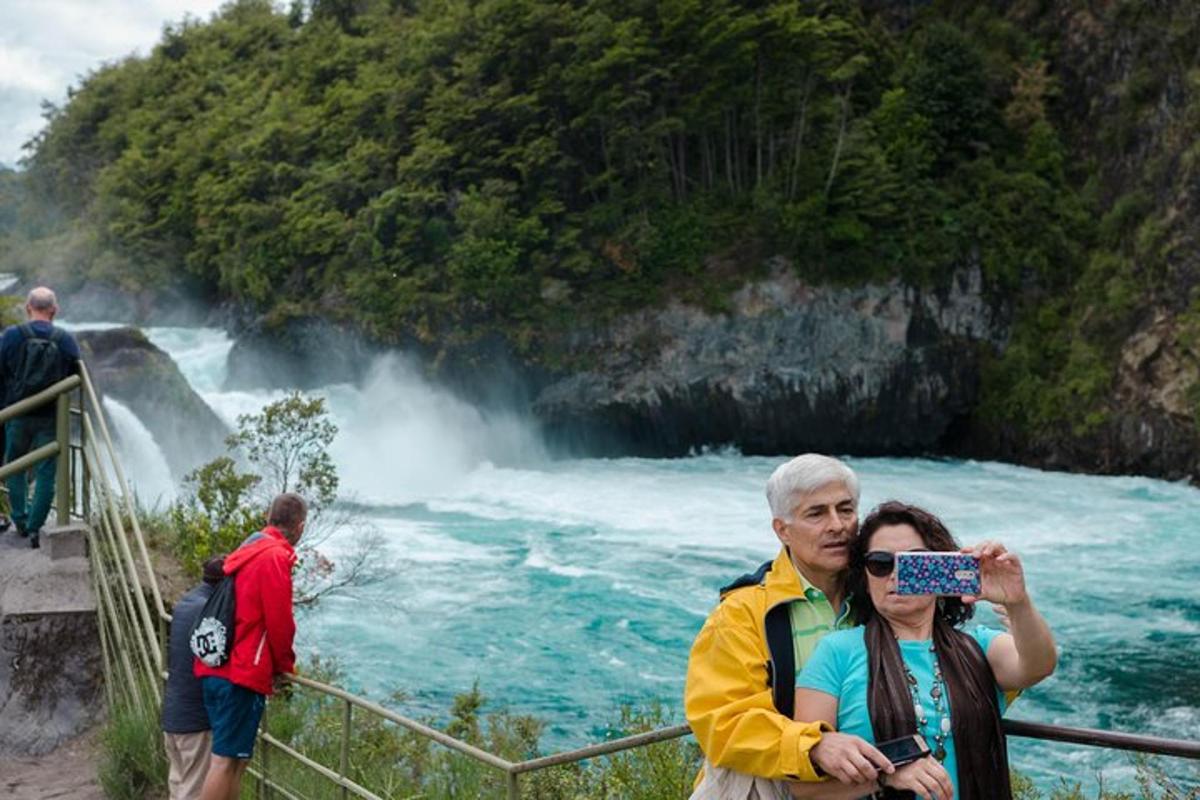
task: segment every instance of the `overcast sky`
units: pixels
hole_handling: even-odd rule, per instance
[[[21,146],[42,127],[41,103],[44,99],[59,105],[65,102],[67,87],[79,85],[80,77],[97,66],[135,52],[145,55],[156,43],[166,22],[178,22],[186,15],[207,19],[224,0],[0,0],[0,164],[13,166],[22,155]]]

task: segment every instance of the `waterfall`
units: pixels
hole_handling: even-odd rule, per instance
[[[105,397],[103,401],[104,408],[113,425],[117,455],[140,503],[147,508],[164,507],[176,498],[176,488],[165,456],[150,432],[132,410],[111,397]]]
[[[411,359],[397,352],[375,357],[361,385],[333,384],[305,393],[326,398],[330,418],[340,430],[329,452],[336,463],[344,493],[362,500],[393,503],[409,502],[452,487],[483,464],[541,463],[547,455],[533,424],[515,412],[478,408],[455,396],[452,392],[429,381]],[[235,429],[239,415],[259,413],[263,407],[286,396],[286,389],[225,390],[226,360],[234,342],[225,331],[214,328],[151,327],[144,330],[151,341],[172,357],[193,388],[226,424]]]
[[[340,431],[330,450],[347,491],[378,502],[408,502],[454,487],[483,464],[541,463],[547,455],[531,423],[515,413],[480,409],[454,396],[451,392],[426,380],[408,358],[392,353],[376,358],[362,386],[337,385],[326,388],[331,414]]]

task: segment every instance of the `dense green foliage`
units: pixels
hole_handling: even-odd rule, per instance
[[[12,245],[5,262],[27,272],[59,261],[134,289],[187,281],[211,295],[247,300],[280,318],[315,311],[351,319],[382,337],[446,335],[455,321],[498,326],[521,343],[540,327],[584,310],[603,313],[674,296],[719,303],[722,288],[755,273],[766,256],[783,254],[810,277],[847,282],[901,276],[917,282],[937,281],[954,268],[977,262],[998,286],[1012,287],[1029,275],[1070,275],[1080,256],[1080,205],[1064,181],[1061,143],[1042,106],[1049,84],[1038,44],[986,8],[931,9],[904,32],[846,0],[795,2],[548,0],[315,0],[283,12],[264,0],[238,0],[209,22],[188,21],[168,28],[151,55],[98,69],[49,120],[28,165],[27,215],[52,206],[69,222],[40,221]]]
[[[1012,432],[1083,438],[1098,432],[1118,405],[1113,396],[1122,349],[1130,335],[1157,320],[1164,323],[1169,348],[1183,356],[1183,366],[1173,380],[1190,382],[1190,395],[1200,399],[1200,383],[1195,374],[1200,354],[1200,299],[1195,252],[1185,245],[1194,236],[1195,220],[1186,210],[1195,203],[1200,154],[1195,132],[1200,129],[1200,21],[1193,4],[1119,2],[1079,13],[1095,38],[1090,47],[1077,44],[1070,54],[1072,69],[1087,75],[1093,95],[1068,99],[1074,107],[1059,113],[1076,130],[1068,130],[1077,161],[1087,172],[1075,177],[1095,215],[1075,270],[1061,282],[1046,282],[1027,290],[1021,299],[1024,311],[1006,353],[985,372],[983,414]],[[1190,412],[1196,429],[1200,431],[1200,402]]]
[[[983,3],[949,0],[902,4],[841,0],[295,0],[287,10],[266,0],[234,0],[211,20],[171,24],[151,54],[102,67],[85,79],[34,142],[24,174],[0,170],[0,269],[42,275],[62,286],[96,277],[133,291],[175,287],[265,313],[269,324],[312,313],[350,323],[385,341],[415,339],[446,345],[495,330],[536,359],[542,334],[579,321],[677,298],[719,310],[732,290],[781,255],[809,280],[854,283],[895,277],[937,287],[956,268],[979,266],[991,297],[1007,300],[1020,312],[1010,348],[984,372],[982,418],[1012,434],[1087,435],[1108,420],[1122,342],[1158,308],[1200,303],[1175,288],[1196,283],[1181,222],[1200,161],[1200,25],[1189,3]]]

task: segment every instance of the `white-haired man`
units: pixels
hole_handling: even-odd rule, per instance
[[[79,346],[72,336],[53,322],[59,310],[54,292],[44,286],[29,291],[25,310],[29,321],[7,328],[0,339],[0,384],[6,406],[36,394],[76,371],[80,356]],[[28,483],[25,470],[6,479],[12,518],[20,535],[28,537],[32,548],[39,548],[39,534],[50,510],[55,491],[56,459],[48,456],[34,466],[35,483],[32,504],[28,497]],[[53,441],[55,437],[55,404],[51,402],[9,421],[5,427],[4,460],[8,463]]]
[[[858,797],[853,792],[873,783],[879,771],[892,772],[891,764],[873,747],[859,739],[835,733],[822,721],[800,722],[792,720],[795,677],[823,635],[853,624],[840,580],[849,563],[849,543],[858,528],[859,481],[853,471],[840,460],[817,454],[803,454],[778,467],[768,480],[766,494],[773,518],[772,527],[783,548],[775,559],[720,590],[720,601],[695,639],[690,655],[685,692],[685,714],[706,758],[706,776],[696,794],[706,797],[762,797],[778,790],[755,781],[817,781],[826,774],[849,784],[845,788],[814,783],[794,788],[797,795]]]

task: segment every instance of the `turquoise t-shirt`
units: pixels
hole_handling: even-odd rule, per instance
[[[822,639],[797,680],[797,687],[820,691],[838,698],[838,717],[836,725],[838,731],[859,736],[871,743],[875,743],[867,702],[868,679],[868,660],[863,627],[830,633]],[[933,654],[930,649],[930,641],[900,640],[901,656],[917,680],[919,695],[925,710],[927,725],[920,731],[931,748],[935,748],[935,738],[940,720],[936,716],[930,692],[933,684]],[[944,744],[947,753],[944,764],[954,785],[955,796],[958,796],[957,773],[953,735],[948,735]],[[980,626],[970,633],[986,653],[992,641],[1001,631]],[[1006,707],[1004,695],[997,687],[1002,714]]]

